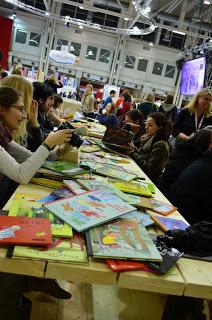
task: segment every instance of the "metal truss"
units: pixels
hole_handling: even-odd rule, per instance
[[[132,28],[116,28],[112,27],[102,26],[98,24],[78,19],[72,18],[68,16],[62,16],[33,7],[22,2],[18,0],[3,0],[19,8],[34,14],[39,15],[45,17],[48,15],[49,18],[57,21],[61,21],[65,23],[69,22],[69,25],[74,25],[91,29],[107,32],[113,34],[130,36],[131,35],[145,35],[153,32],[156,28],[156,22],[145,10],[146,8],[143,0],[135,0],[132,2],[134,6],[135,10],[140,16],[143,22],[149,26],[141,29],[136,27]]]

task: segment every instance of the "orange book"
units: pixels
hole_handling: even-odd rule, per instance
[[[0,244],[5,244],[28,245],[40,245],[38,246],[46,245],[44,246],[52,244],[52,239],[50,223],[50,219],[40,218],[17,217],[9,216],[0,216]]]

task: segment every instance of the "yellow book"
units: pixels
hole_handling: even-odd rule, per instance
[[[117,187],[120,190],[127,193],[144,196],[148,197],[152,197],[152,194],[148,187],[148,185],[143,185],[133,182],[129,182],[123,181],[125,182],[119,181],[117,182],[113,182],[113,185]]]
[[[62,186],[64,186],[63,182],[59,181],[57,181],[45,178],[32,178],[30,182],[34,184],[41,185],[49,188],[56,189]]]

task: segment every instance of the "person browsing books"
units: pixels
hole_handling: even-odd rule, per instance
[[[111,103],[108,103],[105,109],[103,110],[103,114],[99,115],[98,115],[96,119],[98,120],[100,124],[104,125],[109,128],[117,128],[118,126],[118,119],[116,118],[115,111],[115,104]]]
[[[13,140],[12,131],[17,129],[23,120],[23,113],[24,109],[22,96],[17,90],[7,87],[2,87],[0,90],[0,161],[1,165],[0,170],[0,209],[4,205],[14,191],[17,186],[17,183],[21,183],[25,184],[29,182],[36,172],[42,165],[49,155],[51,150],[54,149],[51,153],[51,158],[56,158],[58,155],[58,148],[53,149],[55,146],[64,144],[66,142],[70,141],[73,130],[69,129],[62,130],[55,132],[51,132],[44,142],[34,153],[19,145]]]
[[[133,109],[126,113],[125,118],[125,124],[123,127],[123,129],[130,131],[134,134],[133,141],[135,147],[140,148],[141,141],[140,140],[141,137],[144,133],[145,135],[145,130],[144,117],[141,111],[137,109]]]
[[[170,121],[166,117],[163,113],[156,112],[149,115],[147,119],[146,126],[146,134],[141,137],[141,146],[139,150],[136,150],[133,146],[128,153],[135,161],[153,182],[157,184],[160,176],[168,159],[170,151],[170,148],[168,140],[172,131],[172,125]]]

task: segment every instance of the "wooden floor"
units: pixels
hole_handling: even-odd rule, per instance
[[[65,281],[60,282],[60,284],[64,289],[72,293],[72,298],[69,300],[58,300],[41,293],[32,293],[26,297],[30,298],[33,302],[30,320],[161,320],[162,312],[164,306],[166,297],[162,295],[127,289],[119,288],[115,286],[89,285],[91,284],[72,283]]]

